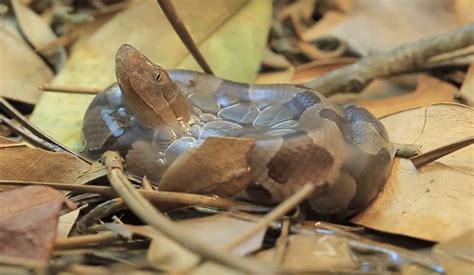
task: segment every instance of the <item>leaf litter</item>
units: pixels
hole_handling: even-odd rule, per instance
[[[153,184],[97,162],[91,164],[66,152],[52,152],[2,138],[0,146],[0,184],[4,192],[0,193],[0,223],[0,271],[10,271],[13,266],[21,270],[47,266],[53,270],[82,273],[147,271],[151,272],[228,273],[266,269],[290,272],[379,272],[390,271],[405,274],[432,272],[464,273],[472,269],[473,222],[469,214],[473,211],[471,182],[473,174],[472,145],[442,157],[418,169],[407,159],[397,158],[384,189],[368,208],[347,222],[313,215],[298,208],[290,215],[271,221],[267,229],[259,230],[230,254],[228,246],[261,220],[269,206],[250,205],[235,201],[232,196],[249,183],[244,155],[253,144],[237,140],[234,148],[223,148],[222,155],[233,151],[232,166],[212,151],[219,139],[179,157],[180,161],[165,174],[165,183],[157,190]],[[264,83],[305,83],[355,63],[372,52],[382,51],[472,22],[468,13],[469,1],[411,1],[405,5],[384,1],[277,1],[273,4],[275,15],[271,20],[270,1],[248,0],[210,1],[174,1],[178,12],[217,76],[242,81]],[[80,4],[78,9],[63,3],[54,7],[40,1],[15,3],[16,19],[11,17],[0,34],[3,47],[13,54],[1,57],[11,70],[1,70],[1,95],[7,98],[37,105],[31,118],[34,123],[67,145],[79,150],[79,132],[83,112],[93,96],[51,93],[41,92],[35,87],[51,82],[53,71],[34,50],[45,45],[60,53],[60,61],[49,61],[58,71],[51,84],[93,89],[102,88],[114,81],[112,58],[120,43],[132,43],[163,67],[199,69],[153,1],[94,1]],[[472,108],[447,102],[472,102],[472,51],[465,54],[454,53],[401,76],[375,80],[359,94],[338,95],[330,99],[337,102],[354,102],[364,106],[381,118],[393,142],[420,145],[422,154],[445,145],[473,136]],[[145,208],[141,206],[130,211],[124,200],[130,202],[129,194],[101,188],[116,180],[127,183],[128,179],[153,204],[175,222],[177,232],[186,232],[189,243],[180,243],[174,234],[168,235],[158,231],[162,224],[140,222],[137,218]],[[202,245],[220,249],[222,255],[203,255],[190,248],[196,238]],[[17,187],[7,182],[25,185],[49,184],[65,193],[43,186]],[[64,58],[63,46],[70,53],[66,66],[61,69]],[[20,26],[22,34],[10,24],[16,20]],[[399,27],[408,21],[413,28]],[[194,171],[183,176],[181,169]],[[207,194],[201,198],[188,193]],[[229,167],[237,170],[226,175]],[[216,11],[207,14],[199,9]]]

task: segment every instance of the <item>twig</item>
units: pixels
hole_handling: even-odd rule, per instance
[[[280,235],[276,242],[274,255],[273,260],[274,264],[281,264],[284,258],[285,254],[287,250],[288,243],[288,239],[290,228],[290,220],[288,219],[284,219],[282,223],[282,227]]]
[[[31,144],[37,147],[50,151],[60,151],[61,149],[54,144],[52,144],[41,139],[32,133],[24,127],[18,123],[17,123],[1,114],[0,115],[0,123],[2,123],[8,128],[12,131],[20,136],[25,140]]]
[[[184,24],[180,19],[176,12],[175,8],[170,0],[157,0],[157,1],[164,13],[170,23],[173,27],[176,32],[183,43],[203,70],[206,73],[214,75],[210,67],[200,52],[200,51],[194,42],[189,32]]]
[[[96,222],[101,219],[105,217],[109,216],[118,211],[126,209],[127,207],[122,198],[113,198],[115,199],[108,200],[99,204],[89,211],[81,218],[76,222],[75,227],[75,232],[80,233],[86,231],[88,227]]]
[[[183,205],[200,205],[225,209],[230,209],[232,208],[252,210],[256,205],[231,200],[223,198],[218,198],[209,196],[185,193],[165,191],[147,190],[135,190],[138,192],[153,204],[166,203],[171,203]],[[0,180],[0,185],[13,185],[17,186],[40,185],[47,186],[58,189],[86,193],[100,194],[100,195],[108,197],[117,197],[117,194],[112,187],[104,186],[96,186],[61,183],[36,182],[32,181]]]
[[[311,195],[316,189],[316,185],[311,183],[307,183],[300,189],[290,197],[277,206],[277,207],[257,221],[258,222],[253,226],[234,239],[225,246],[226,249],[231,250],[235,248],[244,242],[249,239],[258,232],[267,227],[271,223],[275,220],[285,215],[289,211]]]
[[[87,94],[92,94],[94,95],[99,93],[104,89],[94,88],[77,87],[71,86],[66,86],[56,85],[44,84],[40,86],[37,88],[44,91],[55,92],[66,93]]]
[[[444,146],[443,146],[430,151],[411,158],[411,160],[416,168],[418,169],[429,163],[434,161],[446,155],[454,152],[470,145],[474,143],[474,137],[470,137]]]
[[[239,258],[198,239],[191,237],[187,231],[177,225],[157,210],[135,189],[127,178],[123,173],[123,168],[120,157],[116,152],[107,151],[104,155],[104,159],[108,172],[108,178],[114,188],[122,197],[129,207],[141,220],[150,225],[171,239],[175,241],[184,247],[192,251],[205,258],[247,273],[268,273],[271,269],[263,263],[259,263],[249,259]]]
[[[474,23],[459,29],[442,35],[420,40],[411,44],[404,45],[387,52],[374,55],[362,58],[357,62],[344,68],[334,71],[324,76],[311,81],[305,85],[329,96],[337,93],[360,92],[373,78],[384,77],[401,73],[422,67],[431,57],[463,48],[474,44]]]
[[[55,249],[71,249],[90,245],[105,244],[112,243],[123,238],[115,232],[102,232],[97,234],[77,236],[64,238],[58,238],[55,242]]]
[[[90,164],[93,162],[85,157],[80,155],[66,147],[51,137],[31,123],[31,122],[17,110],[2,97],[0,97],[0,111],[2,111],[7,115],[14,119],[21,125],[27,129],[38,138],[43,140],[51,144],[55,145],[56,150],[52,149],[55,151],[63,151],[72,155]]]

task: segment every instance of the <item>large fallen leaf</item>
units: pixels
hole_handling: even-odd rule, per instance
[[[473,14],[474,6],[474,2],[471,0],[453,0],[454,10],[456,15],[458,19],[458,23],[461,25],[467,24],[473,22],[474,22],[474,12]]]
[[[474,63],[472,63],[469,67],[468,71],[466,75],[460,91],[461,95],[462,95],[467,99],[469,104],[472,106],[474,105]]]
[[[470,230],[470,231],[438,244],[433,247],[432,251],[434,256],[445,269],[447,274],[470,274],[474,269],[474,230]]]
[[[452,11],[451,1],[441,0],[401,0],[397,1],[387,0],[371,1],[373,0],[356,0],[354,9],[346,20],[327,32],[320,35],[333,35],[349,42],[349,44],[364,55],[366,55],[374,51],[385,51],[406,43],[413,42],[421,38],[435,35],[450,31],[458,27],[456,16]]]
[[[390,176],[383,190],[370,206],[351,220],[355,223],[386,232],[401,234],[433,241],[442,241],[463,233],[474,228],[474,221],[472,217],[474,206],[472,183],[474,179],[474,146],[467,147],[444,157],[417,170],[409,159],[396,159]],[[410,110],[391,115],[382,119],[388,131],[393,142],[413,144],[422,144],[422,153],[439,147],[474,135],[474,109],[462,105],[445,103]]]
[[[49,82],[53,76],[51,71],[43,61],[28,45],[17,31],[2,20],[0,23],[2,26],[0,29],[0,59],[1,63],[0,70],[0,96],[32,104],[37,102],[41,93],[38,89],[38,86]]]
[[[169,24],[155,1],[143,1],[142,3],[120,13],[104,25],[82,45],[74,50],[65,68],[54,80],[54,84],[70,85],[90,87],[105,87],[115,81],[114,70],[114,55],[121,44],[128,43],[140,50],[154,62],[166,68],[184,68],[200,70]],[[254,0],[250,1],[240,0],[225,1],[217,0],[178,0],[173,2],[181,18],[188,28],[214,72],[221,77],[241,81],[253,81],[258,70],[269,27],[271,15],[271,0]],[[92,97],[84,95],[70,95],[46,93],[36,107],[32,117],[33,122],[73,149],[79,149],[80,126],[84,112]]]
[[[352,268],[358,268],[359,264],[355,260],[347,244],[347,240],[336,236],[326,235],[290,235],[284,256],[281,264],[293,272],[310,272],[335,270],[349,270]],[[257,258],[267,261],[272,261],[275,254],[275,248],[262,251],[256,254]]]
[[[357,100],[357,104],[366,108],[377,117],[381,117],[401,111],[417,107],[427,106],[439,102],[453,102],[454,96],[458,89],[452,85],[427,75],[421,75],[418,80],[418,84],[416,90],[410,93],[385,99],[375,100],[369,100],[363,99]]]
[[[56,235],[59,212],[65,203],[71,209],[75,208],[74,204],[65,198],[64,194],[49,187],[35,186],[29,186],[22,188],[0,193],[0,255],[7,256],[38,260],[45,263],[47,262],[52,251]]]
[[[147,236],[152,239],[148,254],[148,260],[153,264],[166,271],[172,271],[183,270],[197,264],[201,259],[201,257],[188,250],[160,233],[156,230],[148,226],[133,226],[127,225],[126,228],[136,234]],[[178,221],[178,225],[185,228],[191,237],[200,239],[208,243],[213,246],[223,248],[231,241],[242,232],[253,226],[254,222],[229,217],[225,215],[215,215],[207,217],[189,219],[182,221]],[[262,230],[250,239],[234,249],[234,254],[243,255],[252,252],[260,248],[266,230]]]
[[[38,49],[57,39],[56,34],[51,29],[47,23],[40,18],[41,17],[27,7],[20,1],[13,1],[11,2],[18,25],[21,29],[22,33],[31,45],[36,49]],[[64,65],[66,61],[66,51],[62,46],[43,53],[41,53],[54,67],[56,71],[59,71]]]
[[[160,183],[159,189],[163,191],[170,191],[203,194],[208,194],[226,197],[231,197],[243,189],[251,183],[252,179],[247,158],[249,152],[255,144],[255,140],[253,139],[218,137],[208,137],[201,146],[196,149],[189,150],[179,156],[167,170],[163,176]]]
[[[31,148],[23,146],[21,147],[10,147],[0,148],[0,179],[5,180],[14,180],[37,181],[46,182],[67,183],[71,182],[89,170],[90,165],[79,159],[69,154],[52,152],[40,149]],[[9,139],[0,138],[0,145],[6,143],[11,143]],[[0,190],[5,187],[0,185]]]

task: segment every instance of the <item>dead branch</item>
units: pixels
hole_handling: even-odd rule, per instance
[[[409,71],[422,67],[432,57],[459,49],[467,47],[474,44],[474,22],[464,27],[445,34],[425,39],[409,44],[404,45],[387,52],[381,53],[366,57],[353,64],[306,83],[307,86],[316,90],[328,96],[338,93],[342,93],[359,92],[375,78],[384,77]]]
[[[158,0],[158,3],[163,11],[168,20],[173,27],[178,36],[199,65],[206,73],[214,75],[210,67],[203,56],[193,40],[189,32],[184,24],[176,12],[175,8],[170,0]]]

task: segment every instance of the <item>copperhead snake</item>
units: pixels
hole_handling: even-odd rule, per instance
[[[200,146],[208,137],[219,136],[256,139],[255,145],[247,156],[253,183],[241,192],[253,201],[277,203],[290,196],[305,183],[310,182],[318,185],[316,193],[308,200],[312,209],[320,213],[350,215],[365,207],[381,190],[391,169],[394,153],[384,126],[365,109],[354,106],[334,106],[321,94],[306,87],[290,84],[268,84],[262,85],[239,83],[198,72],[183,70],[166,70],[152,62],[140,52],[129,45],[122,45],[116,54],[116,72],[117,82],[95,97],[86,112],[83,125],[84,154],[96,158],[108,149],[118,150],[125,158],[129,171],[141,176],[145,174],[157,183],[168,168],[184,151]]]

